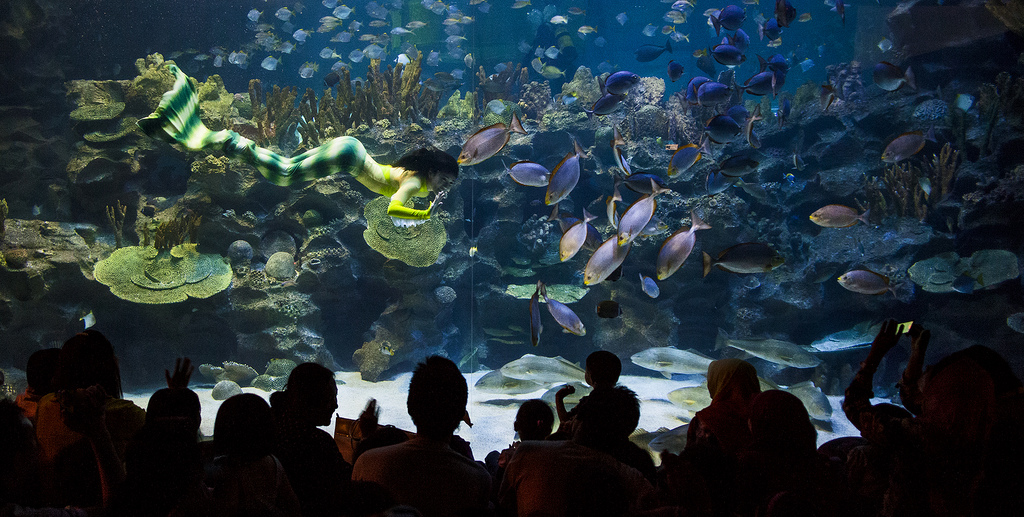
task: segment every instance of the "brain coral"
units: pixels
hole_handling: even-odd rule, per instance
[[[158,304],[181,302],[189,297],[207,298],[227,288],[231,284],[232,272],[226,261],[219,255],[198,253],[194,244],[181,244],[168,251],[160,252],[151,247],[136,246],[117,249],[107,258],[98,262],[93,269],[96,280],[110,287],[112,293],[123,299],[137,303]]]
[[[419,225],[411,227],[396,227],[387,214],[388,197],[379,197],[365,204],[364,213],[368,227],[363,233],[364,239],[370,247],[390,259],[395,259],[415,267],[427,267],[435,263],[447,241],[447,237],[444,226],[437,218],[432,218]]]

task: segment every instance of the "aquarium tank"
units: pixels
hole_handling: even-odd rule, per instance
[[[3,0],[0,42],[0,361],[9,395],[24,390],[26,358],[87,328],[100,329],[115,346],[126,396],[144,407],[178,357],[190,357],[209,435],[219,402],[240,391],[270,396],[297,363],[316,362],[337,372],[340,417],[354,418],[371,397],[381,402],[381,421],[414,430],[404,405],[411,370],[431,354],[451,358],[468,377],[471,421],[458,431],[480,456],[509,444],[517,405],[575,382],[571,404],[588,390],[582,368],[589,353],[606,349],[622,361],[620,383],[638,392],[642,416],[635,440],[655,451],[680,449],[689,417],[709,402],[704,374],[711,359],[739,357],[755,365],[764,385],[800,396],[819,430],[819,440],[858,433],[841,413],[842,396],[884,319],[918,323],[932,332],[926,364],[974,344],[990,346],[1022,373],[1024,318],[1020,264],[1024,231],[1024,0],[825,1],[345,0],[252,0],[112,1]],[[874,396],[899,403],[897,383],[910,352],[906,338],[887,357],[875,378]]]

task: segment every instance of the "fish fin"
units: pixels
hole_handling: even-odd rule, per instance
[[[583,211],[584,217],[584,224],[588,223],[596,219],[598,217],[590,213],[584,207]]]
[[[670,380],[672,379],[672,373],[670,372],[664,371],[659,372],[667,379]]]
[[[726,347],[728,339],[728,335],[723,329],[719,328],[716,337],[715,345],[714,349],[719,350]]]
[[[674,52],[671,46],[671,40],[670,38],[666,40],[666,42],[665,49],[670,53]]]
[[[573,138],[574,148],[575,154],[579,156],[584,156],[586,155],[586,151],[581,147],[577,139]]]
[[[560,220],[558,208],[558,202],[556,202],[553,206],[552,211],[547,220],[549,221],[556,220]]]
[[[706,252],[702,252],[703,258],[703,277],[707,276],[711,270],[712,263],[712,259],[710,255]]]
[[[713,16],[709,16],[712,22],[714,28],[716,32],[716,37],[720,36],[721,26],[720,22],[718,18],[718,17],[711,15]]]
[[[865,224],[870,224],[869,222],[870,208],[867,210],[859,216],[858,215],[858,220]]]
[[[913,90],[917,90],[915,74],[913,73],[912,69],[909,65],[905,71],[904,78],[907,85]]]
[[[517,115],[514,111],[508,128],[510,130],[508,131],[526,135],[527,133]]]
[[[696,228],[696,230],[710,229],[713,227],[701,219],[701,217],[697,214],[695,210],[691,210],[691,228]]]
[[[936,142],[936,138],[934,130],[934,126],[931,126],[928,131],[925,135],[925,139],[932,142]]]

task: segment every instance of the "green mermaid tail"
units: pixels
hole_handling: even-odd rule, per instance
[[[176,65],[168,65],[168,69],[175,76],[175,83],[172,89],[164,94],[155,112],[138,121],[138,125],[148,136],[172,143],[179,143],[190,150],[199,150],[211,145],[222,144],[232,139],[232,132],[226,130],[218,131],[211,131],[203,124],[199,116],[199,101],[196,93],[187,76]]]

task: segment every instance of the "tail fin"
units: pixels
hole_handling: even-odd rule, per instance
[[[710,255],[706,252],[702,252],[703,256],[703,277],[707,276],[711,270],[712,264],[712,259]]]
[[[666,42],[665,49],[670,53],[674,52],[671,46],[671,40],[670,38],[666,40]]]
[[[168,65],[168,69],[175,78],[174,88],[164,94],[156,110],[150,115],[138,121],[138,125],[148,136],[172,143],[179,143],[190,150],[199,150],[214,144],[222,144],[231,138],[230,131],[210,131],[202,122],[199,116],[199,99],[188,77],[176,65]]]
[[[697,230],[712,229],[711,225],[702,220],[696,211],[691,210],[691,227]]]
[[[723,329],[719,328],[716,337],[715,346],[714,350],[718,350],[726,347],[728,342],[728,335]]]

